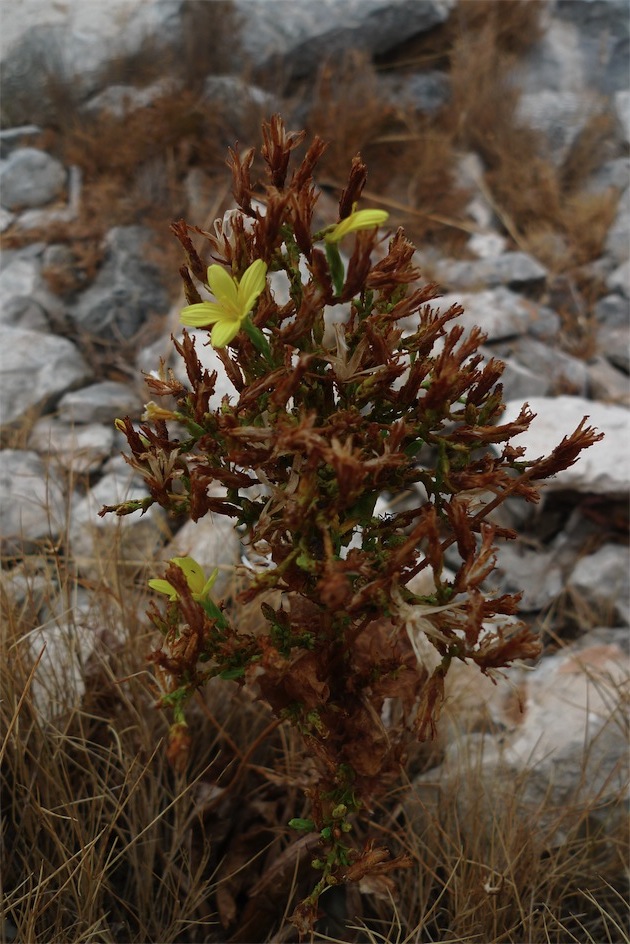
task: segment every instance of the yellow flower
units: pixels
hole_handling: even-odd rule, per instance
[[[183,572],[189,587],[192,592],[193,599],[201,602],[207,598],[211,589],[215,582],[218,574],[218,567],[206,578],[201,566],[190,556],[173,558],[168,562],[178,566]],[[168,595],[171,602],[177,600],[180,595],[170,582],[164,579],[153,579],[148,582],[149,587],[154,590]]]
[[[386,211],[374,209],[363,209],[365,210],[354,211],[347,217],[330,229],[325,235],[325,239],[327,243],[337,243],[349,233],[364,229],[369,229],[381,225],[388,219],[389,215]]]
[[[184,307],[181,312],[180,319],[181,323],[189,326],[204,327],[214,324],[211,334],[211,343],[216,348],[224,347],[237,335],[243,323],[265,286],[267,266],[263,260],[258,259],[253,262],[244,273],[240,281],[230,275],[226,269],[219,265],[211,265],[208,269],[208,283],[216,301],[206,301]]]

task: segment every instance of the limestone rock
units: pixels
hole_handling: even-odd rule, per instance
[[[475,326],[479,326],[486,334],[490,342],[527,333],[531,324],[541,317],[541,313],[538,306],[504,286],[476,292],[459,292],[449,293],[439,298],[436,303],[443,312],[455,304],[461,304],[465,312],[457,318],[457,323],[463,325],[468,333]]]
[[[0,544],[3,554],[8,555],[29,550],[40,541],[53,540],[58,536],[65,523],[65,504],[62,483],[55,471],[47,466],[37,453],[25,450],[4,449],[2,453],[2,460],[0,464]]]
[[[618,625],[630,623],[630,559],[627,547],[610,543],[604,545],[594,553],[584,557],[578,562],[569,578],[569,588],[581,597],[604,618],[612,619]]]
[[[83,426],[75,426],[64,422],[55,417],[46,416],[40,419],[34,426],[30,434],[28,442],[29,448],[52,457],[74,476],[97,472],[111,453],[114,441],[114,428],[112,424],[108,426],[97,424],[91,424]]]
[[[139,416],[141,411],[141,399],[127,384],[114,381],[105,381],[85,386],[64,395],[58,404],[57,413],[59,419],[69,423],[73,422],[78,424],[91,423],[102,423],[113,427],[114,419],[128,415],[133,418]]]
[[[15,150],[0,166],[1,203],[5,207],[10,210],[45,206],[60,195],[66,183],[66,170],[60,162],[50,155],[38,149],[29,147]]]
[[[252,3],[247,0],[235,0],[236,10],[243,15],[245,26],[242,37],[243,48],[256,67],[266,67],[282,62],[296,78],[314,73],[322,60],[339,55],[349,49],[357,48],[376,55],[382,54],[397,45],[444,22],[454,5],[454,0],[403,0],[393,3],[382,0],[322,0],[315,4],[304,3],[292,4],[290,13],[284,0],[267,0],[263,3]]]
[[[437,279],[451,289],[471,290],[473,291],[502,285],[521,291],[530,291],[540,287],[546,279],[547,271],[535,258],[523,252],[506,252],[499,256],[470,261],[444,260],[437,265]]]
[[[107,473],[83,498],[75,501],[71,509],[69,535],[70,550],[79,573],[94,579],[113,576],[118,567],[139,568],[152,560],[167,531],[164,511],[154,505],[142,516],[139,512],[121,517],[111,513],[102,518],[97,515],[104,505],[111,505],[122,501],[143,499],[148,494],[145,485],[124,471]]]
[[[146,252],[151,240],[151,233],[147,228],[140,226],[122,226],[111,229],[105,240],[106,252],[105,261],[95,280],[70,309],[69,316],[77,327],[89,334],[112,340],[128,339],[133,337],[151,315],[164,314],[168,309],[168,296],[162,284],[158,267],[146,259]]]
[[[576,463],[544,483],[544,490],[572,490],[597,494],[626,495],[630,489],[630,412],[620,406],[589,401],[581,397],[560,396],[556,397],[534,397],[529,400],[529,406],[536,415],[528,431],[514,438],[511,443],[516,446],[525,446],[525,459],[535,459],[549,454],[562,439],[574,431],[584,416],[589,416],[588,424],[604,434],[604,439],[583,452]],[[500,423],[508,423],[516,419],[522,406],[522,401],[508,401]]]
[[[67,339],[21,328],[0,325],[0,404],[2,424],[6,425],[14,423],[34,408],[44,409],[58,399],[63,393],[90,379],[91,370],[74,344]]]

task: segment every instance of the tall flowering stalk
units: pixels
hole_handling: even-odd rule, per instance
[[[501,363],[477,352],[484,338],[477,328],[467,336],[457,321],[461,306],[439,312],[435,285],[420,284],[412,246],[400,228],[385,240],[378,227],[387,221],[384,211],[355,208],[366,180],[366,168],[357,156],[339,203],[339,221],[313,235],[312,221],[316,195],[312,174],[325,145],[316,138],[289,177],[290,157],[304,136],[286,132],[278,116],[263,128],[267,183],[255,209],[250,172],[254,153],[229,152],[237,211],[211,235],[177,222],[173,227],[188,260],[182,270],[187,299],[183,322],[214,326],[210,335],[235,392],[220,402],[214,393],[217,376],[202,367],[189,334],[174,345],[187,366],[188,386],[167,375],[146,378],[152,396],[173,400],[179,435],[174,436],[154,403],[139,431],[125,418],[131,465],[145,477],[151,497],[102,509],[124,515],[155,503],[197,521],[209,512],[230,516],[249,547],[268,561],[239,596],[242,603],[260,601],[261,632],[243,634],[231,613],[211,598],[211,583],[185,559],[175,559],[153,586],[169,598],[164,611],[152,608],[151,617],[162,634],[162,645],[152,656],[166,691],[161,702],[175,712],[170,757],[182,769],[186,761],[185,704],[211,676],[235,680],[265,701],[275,718],[298,729],[317,770],[307,788],[309,814],[290,823],[295,833],[315,834],[319,850],[311,862],[319,878],[292,918],[302,934],[313,927],[321,894],[329,887],[411,864],[372,842],[358,849],[352,840],[353,821],[399,776],[409,742],[433,735],[444,695],[444,678],[454,660],[475,663],[484,674],[538,654],[539,642],[530,629],[514,620],[519,596],[489,591],[496,541],[516,536],[491,522],[492,512],[510,496],[537,502],[540,481],[574,463],[580,452],[600,437],[583,423],[544,458],[529,463],[509,441],[527,428],[533,416],[525,404],[517,420],[502,425]],[[276,301],[266,274],[282,271],[289,281],[289,302]],[[192,243],[190,231],[203,235],[214,262],[207,270]],[[377,511],[379,497],[409,494],[404,510]],[[437,667],[429,671],[422,660],[418,633],[436,650]],[[327,311],[342,302],[348,306],[344,324],[328,324]],[[430,592],[417,592],[414,578],[425,570],[431,575]],[[337,246],[353,236],[346,265]],[[215,302],[202,301],[196,282],[213,292]]]

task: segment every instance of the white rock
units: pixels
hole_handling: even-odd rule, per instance
[[[511,440],[512,445],[525,447],[525,458],[531,460],[548,455],[564,436],[572,433],[584,416],[589,416],[588,424],[604,434],[604,439],[584,451],[575,464],[545,482],[545,488],[549,490],[572,490],[609,495],[626,494],[630,489],[630,411],[616,405],[599,403],[578,397],[562,396],[556,398],[530,397],[529,406],[536,415],[528,431]],[[509,423],[516,419],[522,406],[522,401],[508,401],[500,423]]]
[[[617,544],[605,544],[594,553],[582,558],[577,564],[568,580],[568,586],[605,618],[613,617],[620,624],[628,625],[630,621],[630,561],[627,547]]]
[[[104,505],[113,505],[126,500],[141,500],[148,494],[145,485],[130,474],[108,473],[84,497],[72,505],[69,529],[70,549],[79,573],[94,579],[110,578],[119,566],[140,569],[153,559],[158,548],[168,534],[163,510],[154,504],[143,516],[138,512],[120,517],[112,513],[100,518],[98,513]]]
[[[191,556],[201,565],[206,573],[210,573],[216,566],[220,569],[214,588],[215,597],[221,597],[228,592],[233,581],[235,567],[240,562],[241,543],[232,518],[211,513],[197,522],[189,521],[185,523],[161,555],[165,561],[175,556]]]
[[[53,539],[60,533],[65,521],[65,500],[61,481],[54,470],[48,468],[37,453],[31,451],[4,449],[0,466],[0,534],[4,554],[48,538]]]
[[[52,456],[69,472],[79,475],[96,472],[112,452],[115,431],[113,425],[90,424],[83,426],[76,426],[65,423],[54,417],[42,417],[34,426],[29,437],[28,444],[30,448]]]
[[[45,408],[49,403],[68,390],[90,379],[91,370],[74,344],[66,338],[48,335],[35,331],[0,325],[0,404],[2,425],[14,423],[34,408]]]
[[[126,415],[139,416],[142,406],[140,396],[126,384],[114,381],[104,381],[83,387],[65,394],[58,404],[57,413],[62,421],[78,423],[101,423],[112,425],[115,419]]]

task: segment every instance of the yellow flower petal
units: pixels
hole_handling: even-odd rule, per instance
[[[213,294],[222,308],[226,311],[238,316],[239,312],[237,284],[231,275],[221,266],[217,265],[213,265],[208,268],[208,283]]]
[[[325,234],[325,240],[330,243],[334,243],[338,242],[348,234],[363,229],[368,229],[382,225],[389,217],[389,213],[385,211],[374,209],[365,209],[352,213]]]
[[[200,593],[203,589],[205,581],[205,577],[203,569],[200,564],[188,555],[187,557],[176,557],[171,559],[170,563],[176,564],[183,572],[189,587],[193,593]]]
[[[255,301],[265,288],[267,267],[266,263],[260,259],[256,259],[248,268],[243,275],[238,288],[238,297],[240,310],[248,313],[252,308]]]
[[[206,301],[183,307],[180,313],[180,322],[185,325],[197,327],[204,327],[217,321],[224,317],[224,310],[219,304],[212,302]]]
[[[238,333],[241,327],[241,323],[240,319],[232,320],[225,319],[216,323],[211,332],[211,343],[214,348],[220,348],[224,347],[232,341]]]
[[[156,579],[148,580],[148,586],[155,591],[169,595],[170,602],[178,599],[178,593],[172,585],[167,581],[163,579]]]

